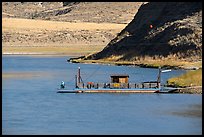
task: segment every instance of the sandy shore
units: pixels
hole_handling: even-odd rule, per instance
[[[78,54],[76,53],[46,53],[32,52],[5,52],[1,54],[4,56],[9,56],[9,55],[13,56],[11,55],[16,56],[61,56],[76,57],[83,55],[79,53]]]

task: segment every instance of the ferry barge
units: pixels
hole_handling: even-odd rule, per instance
[[[80,74],[80,68],[79,66],[77,75],[75,75],[75,88],[73,89],[66,89],[64,83],[61,83],[61,86],[59,90],[58,88],[58,93],[160,93],[161,87],[161,68],[159,68],[158,76],[156,81],[149,81],[138,83],[130,83],[128,82],[129,78],[129,75],[123,74],[115,74],[110,76],[111,80],[110,83],[100,83],[90,82],[84,83]]]

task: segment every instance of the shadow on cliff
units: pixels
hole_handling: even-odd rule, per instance
[[[133,57],[138,56],[162,56],[166,57],[170,54],[174,54],[180,51],[184,53],[190,50],[196,50],[196,46],[192,43],[187,43],[183,44],[181,43],[176,46],[170,46],[168,43],[169,41],[178,35],[183,36],[194,33],[190,28],[184,28],[178,29],[178,23],[173,23],[175,24],[169,26],[159,33],[150,39],[146,39],[148,36],[150,31],[158,28],[163,26],[167,23],[170,23],[178,20],[182,20],[187,18],[202,10],[202,2],[151,2],[141,6],[134,18],[128,25],[125,29],[120,32],[117,37],[110,42],[101,52],[91,55],[86,59],[97,59],[106,58],[106,57],[123,55],[122,60],[127,60]],[[148,27],[153,24],[153,28]]]

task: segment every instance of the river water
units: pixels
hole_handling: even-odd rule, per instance
[[[124,134],[143,135],[155,135],[166,134],[175,135],[180,134],[184,135],[191,134],[202,134],[202,116],[184,115],[184,112],[193,110],[197,106],[202,106],[202,95],[194,94],[159,94],[137,93],[89,93],[75,94],[77,93],[64,94],[56,93],[62,79],[68,88],[73,89],[75,83],[74,78],[77,72],[77,68],[81,67],[81,74],[84,82],[92,81],[97,82],[110,82],[110,74],[129,74],[129,82],[136,82],[156,80],[159,69],[132,67],[134,66],[121,66],[90,64],[74,64],[66,62],[68,57],[46,56],[2,56],[2,134],[7,135],[17,134],[46,135],[77,134],[88,135],[92,134],[101,135],[120,135]],[[173,70],[167,73],[162,73],[162,83],[164,84],[168,78],[182,74],[186,71],[183,70]]]

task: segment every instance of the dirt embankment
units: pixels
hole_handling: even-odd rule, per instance
[[[202,94],[202,86],[194,86],[196,87],[191,87],[178,89],[174,91],[174,93],[178,93],[191,94]]]

